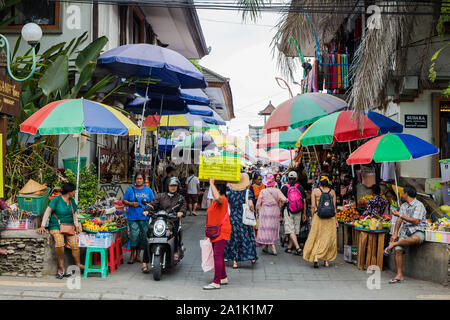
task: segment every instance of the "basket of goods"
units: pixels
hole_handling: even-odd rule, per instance
[[[365,219],[357,221],[354,224],[355,228],[361,229],[369,231],[385,231],[385,230],[390,228],[390,222],[385,220],[381,219],[366,217]]]
[[[337,220],[341,222],[348,222],[357,219],[359,216],[359,212],[354,208],[347,208],[337,213]]]
[[[19,209],[29,212],[31,212],[35,215],[38,216],[42,214],[48,206],[50,190],[46,185],[42,185],[31,179],[30,179],[20,191],[17,197]]]
[[[375,196],[371,195],[366,195],[364,196],[360,198],[359,197],[358,204],[358,208],[366,208],[367,205],[369,200],[370,200]]]
[[[425,240],[427,241],[443,243],[450,243],[450,219],[446,217],[444,217],[433,223],[429,223],[428,227],[427,227]]]

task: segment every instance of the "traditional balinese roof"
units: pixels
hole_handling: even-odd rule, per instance
[[[268,115],[270,116],[273,112],[275,109],[275,108],[271,103],[271,101],[269,101],[269,103],[263,110],[258,113],[258,115]]]

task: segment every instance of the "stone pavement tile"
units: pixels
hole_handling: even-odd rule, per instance
[[[21,290],[7,290],[1,289],[0,292],[0,297],[4,295],[7,296],[19,296],[21,295],[23,291]]]
[[[0,295],[0,300],[17,300],[21,298],[20,296],[16,296],[12,295],[11,296],[5,295]]]
[[[101,300],[137,300],[141,297],[139,295],[129,294],[108,293],[107,293],[106,293],[102,295]]]
[[[99,300],[101,296],[101,294],[97,293],[93,293],[73,292],[65,292],[62,296],[61,298],[65,299],[69,299],[80,300],[80,299],[85,300]]]
[[[23,292],[23,297],[31,297],[46,298],[59,299],[62,294],[62,292],[60,291],[41,291],[27,290]]]

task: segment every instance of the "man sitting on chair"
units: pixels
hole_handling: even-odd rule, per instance
[[[398,217],[395,227],[394,233],[391,238],[389,245],[385,250],[385,255],[389,255],[394,249],[395,253],[395,261],[397,270],[397,274],[395,278],[390,280],[389,283],[398,283],[404,280],[402,269],[403,259],[403,254],[406,247],[423,243],[425,236],[425,231],[427,227],[426,216],[426,210],[422,202],[419,201],[415,198],[417,193],[415,187],[409,186],[404,188],[402,198],[405,202],[400,206],[400,211],[392,210],[392,214]]]

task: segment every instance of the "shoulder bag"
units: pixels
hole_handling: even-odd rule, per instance
[[[246,194],[246,200],[244,204],[242,205],[243,207],[242,223],[245,225],[254,226],[256,226],[256,220],[254,212],[252,211],[251,210],[249,206],[249,189],[247,189]]]
[[[209,239],[213,240],[220,236],[221,231],[221,227],[225,221],[228,215],[228,211],[224,216],[223,220],[222,221],[218,226],[214,225],[209,225],[208,222],[208,214],[207,216],[205,230],[205,234]]]
[[[72,236],[76,234],[75,230],[75,226],[70,224],[62,224],[59,219],[56,215],[57,214],[53,213],[55,216],[60,226],[60,233],[64,235],[68,235]],[[73,207],[71,202],[69,201],[72,211],[72,215],[74,215]]]

